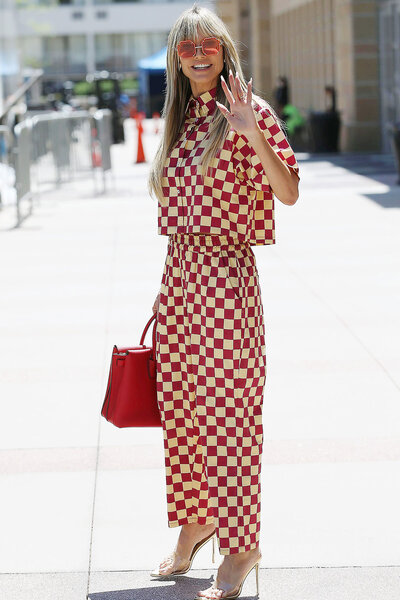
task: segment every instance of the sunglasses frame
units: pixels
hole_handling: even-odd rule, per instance
[[[203,38],[203,39],[200,46],[195,46],[194,42],[191,40],[181,40],[178,44],[176,48],[176,50],[179,56],[181,56],[179,53],[179,46],[182,42],[186,42],[190,41],[193,44],[194,48],[194,54],[189,57],[182,57],[185,58],[192,58],[196,56],[196,51],[198,48],[202,48],[203,55],[208,56],[212,55],[213,54],[208,54],[204,52],[203,43],[206,40],[211,40],[209,39],[215,40],[217,41],[219,45],[217,54],[219,53],[220,49],[223,45],[218,38],[211,36],[212,37],[207,37]]]

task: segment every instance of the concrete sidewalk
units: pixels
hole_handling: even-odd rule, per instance
[[[199,552],[188,575],[165,582],[151,581],[149,573],[174,546],[179,529],[167,528],[162,435],[160,429],[117,429],[100,417],[113,344],[137,345],[159,289],[168,239],[157,235],[157,203],[148,196],[146,178],[150,163],[135,165],[135,135],[129,120],[126,145],[113,146],[115,188],[103,196],[93,196],[93,181],[80,181],[42,195],[32,214],[18,230],[6,230],[9,213],[0,213],[0,275],[1,288],[0,391],[2,414],[0,425],[0,566],[0,598],[6,600],[66,600],[85,599],[90,565],[90,598],[100,600],[191,599],[197,590],[207,587],[215,574],[208,544]],[[292,208],[276,202],[276,246],[254,247],[264,302],[267,349],[267,380],[264,403],[264,434],[260,598],[271,600],[398,600],[400,592],[400,525],[397,512],[400,501],[400,235],[400,191],[389,157],[309,157],[298,153],[301,172],[300,199]],[[144,145],[149,162],[158,143],[150,122],[146,121]],[[255,592],[254,570],[246,581],[241,598],[252,598]]]

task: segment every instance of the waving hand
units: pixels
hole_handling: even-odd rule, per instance
[[[231,91],[221,74],[221,84],[230,105],[230,111],[223,105],[217,101],[216,104],[232,127],[240,134],[249,135],[253,134],[257,132],[258,127],[252,106],[252,77],[247,85],[247,93],[243,93],[238,75],[234,77],[230,69],[229,76]]]

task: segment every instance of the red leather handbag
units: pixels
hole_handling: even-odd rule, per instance
[[[101,412],[102,416],[117,427],[158,427],[162,425],[157,401],[156,380],[157,367],[156,362],[156,348],[155,335],[157,314],[155,313],[148,321],[142,334],[139,346],[128,348],[114,345],[112,355],[106,393]],[[153,344],[151,348],[144,345],[144,338],[152,320],[155,320],[153,326]]]

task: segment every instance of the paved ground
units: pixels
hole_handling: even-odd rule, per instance
[[[148,197],[146,186],[147,164],[136,165],[131,123],[127,123],[127,145],[113,147],[115,187],[105,195],[93,195],[93,181],[80,181],[42,195],[32,214],[19,229],[10,229],[13,217],[10,206],[0,213],[0,369],[2,417],[0,423],[0,598],[6,600],[68,600],[85,598],[90,564],[90,598],[100,600],[192,599],[215,575],[208,545],[197,554],[193,570],[180,580],[152,583],[148,573],[174,546],[178,530],[167,528],[162,440],[159,429],[116,429],[100,416],[113,343],[137,344],[159,288],[168,239],[156,234],[157,203]],[[276,202],[277,245],[255,248],[266,318],[268,375],[264,404],[265,441],[263,463],[261,598],[275,600],[398,600],[400,592],[400,525],[397,512],[400,501],[400,269],[400,190],[391,157],[368,156],[310,157],[298,154],[301,171],[300,200],[291,208]],[[144,144],[149,161],[154,153],[157,137],[147,121]],[[245,583],[242,598],[251,598],[255,592],[254,571]]]

